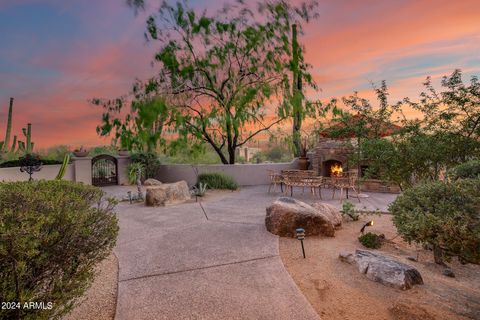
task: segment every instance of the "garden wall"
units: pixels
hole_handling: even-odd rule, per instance
[[[249,164],[243,164],[225,165],[221,164],[217,165],[161,165],[156,178],[162,182],[168,183],[183,180],[184,180],[191,186],[195,184],[196,182],[197,173],[216,172],[222,172],[234,177],[238,184],[242,186],[259,185],[269,184],[270,180],[267,174],[267,170],[279,171],[289,169],[298,169],[297,160],[293,160],[292,162],[288,163]]]
[[[11,167],[7,168],[0,168],[0,181],[27,181],[29,178],[29,174],[20,172],[20,167]],[[49,180],[53,180],[57,175],[60,169],[61,165],[60,164],[56,165],[46,165],[42,167],[41,171],[37,172],[34,172],[32,177],[36,180],[42,179]],[[75,169],[73,164],[69,164],[66,169],[64,180],[75,181]]]

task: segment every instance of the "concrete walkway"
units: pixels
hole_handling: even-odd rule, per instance
[[[119,260],[119,280],[116,319],[318,319],[318,316],[286,271],[279,256],[278,238],[266,231],[264,225],[265,207],[281,194],[268,194],[266,186],[244,188],[240,191],[224,194],[220,197],[200,203],[189,203],[161,208],[148,208],[141,204],[120,203],[117,210],[120,223],[120,232],[115,252]],[[120,189],[105,189],[110,194],[121,194]],[[298,196],[308,200],[308,195]]]

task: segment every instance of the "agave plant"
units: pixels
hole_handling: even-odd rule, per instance
[[[197,185],[193,186],[193,190],[192,190],[194,195],[196,196],[203,197],[205,194],[208,186],[207,183],[199,182]]]

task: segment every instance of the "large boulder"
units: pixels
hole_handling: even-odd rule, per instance
[[[334,226],[336,228],[340,228],[342,224],[342,216],[340,212],[335,206],[325,203],[317,202],[319,203],[314,203],[312,206],[326,216],[327,216]]]
[[[283,236],[294,237],[296,228],[304,228],[307,236],[315,235],[334,236],[335,228],[329,216],[309,205],[305,203],[289,197],[281,197],[274,202],[271,206],[267,207],[266,212],[265,224],[268,231],[279,236]]]
[[[170,204],[181,203],[190,200],[191,196],[188,186],[186,181],[179,181],[179,182],[147,187],[146,192],[146,196],[145,200],[146,206],[164,206]]]
[[[394,259],[380,254],[365,250],[358,250],[357,248],[355,254],[347,253],[341,253],[339,257],[342,261],[356,265],[359,272],[364,273],[368,279],[379,282],[385,285],[403,290],[411,289],[416,284],[423,284],[423,280],[419,272],[416,268],[400,262]]]
[[[163,185],[161,184],[163,183],[158,180],[151,178],[147,179],[143,182],[144,187],[145,186],[152,186]]]

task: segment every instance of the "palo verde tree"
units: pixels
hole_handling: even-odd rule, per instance
[[[159,69],[157,75],[144,82],[136,82],[133,92],[136,98],[144,96],[160,95],[166,98],[170,106],[172,125],[184,141],[194,141],[210,144],[224,164],[235,164],[235,150],[254,138],[292,115],[290,80],[292,57],[291,32],[294,22],[301,31],[301,23],[309,20],[315,4],[302,3],[297,7],[286,1],[277,0],[263,2],[254,7],[246,5],[241,1],[231,5],[226,5],[217,13],[199,12],[190,8],[186,2],[178,2],[172,5],[164,1],[157,13],[147,19],[147,39],[160,45],[155,57],[155,62]],[[140,8],[143,1],[129,1],[130,5]]]

